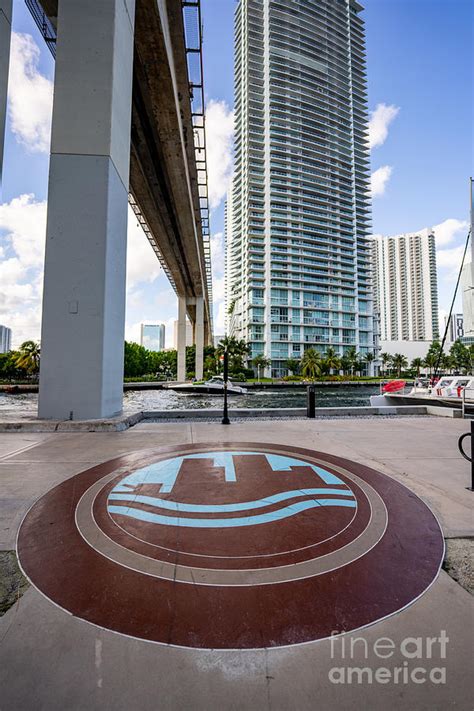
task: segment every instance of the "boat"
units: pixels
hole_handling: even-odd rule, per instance
[[[384,406],[424,404],[453,407],[461,407],[463,402],[474,405],[474,377],[466,375],[462,376],[443,376],[433,383],[426,379],[417,379],[409,392],[400,392],[400,388],[389,383],[381,387],[381,394],[370,397],[371,406],[377,407]],[[397,384],[401,381],[390,381]]]
[[[167,388],[179,393],[192,394],[223,395],[224,391],[224,380],[222,376],[215,376],[203,383],[187,383],[174,385],[166,385]],[[243,395],[247,393],[247,389],[237,385],[228,380],[227,385],[227,391],[228,395]]]

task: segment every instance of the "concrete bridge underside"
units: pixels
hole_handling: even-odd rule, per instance
[[[196,376],[202,376],[204,344],[211,341],[211,306],[207,280],[181,0],[58,0],[42,0],[41,4],[57,34],[44,287],[39,412],[40,417],[80,419],[110,417],[122,411],[122,400],[127,208],[129,192],[178,296],[178,380],[185,377],[185,319],[187,314],[194,326],[196,349]]]

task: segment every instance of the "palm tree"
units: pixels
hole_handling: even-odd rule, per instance
[[[40,344],[30,340],[23,343],[14,358],[15,365],[19,368],[26,370],[28,374],[35,375],[39,372],[40,354]]]
[[[332,375],[334,370],[340,371],[341,367],[341,360],[336,350],[332,347],[328,347],[324,355],[324,365],[329,369],[329,373]]]
[[[219,370],[219,362],[215,356],[209,355],[204,359],[204,370],[207,374],[212,375],[216,375]]]
[[[219,357],[223,355],[226,349],[229,357],[229,367],[233,370],[243,369],[243,361],[246,355],[248,355],[250,349],[248,344],[242,339],[238,339],[233,336],[225,336],[219,343],[216,349],[216,355]]]
[[[448,354],[444,353],[441,355],[440,362],[440,366],[442,370],[442,371],[446,372],[447,371],[452,371],[452,370],[455,366],[454,359]]]
[[[420,371],[423,366],[423,360],[418,357],[413,359],[411,364],[411,368],[415,369],[416,367],[416,376],[418,379],[420,375]]]
[[[382,373],[384,376],[387,369],[391,364],[392,362],[392,357],[390,354],[386,353],[381,353],[380,357],[382,362]]]
[[[360,354],[356,350],[355,346],[351,346],[347,351],[345,355],[350,366],[351,371],[351,375],[354,375],[354,371],[359,367],[360,361]]]
[[[302,359],[302,374],[306,377],[311,379],[315,379],[317,375],[321,372],[321,357],[319,353],[313,348],[308,348],[305,352]]]
[[[285,361],[284,365],[292,375],[297,375],[299,371],[301,363],[299,359],[294,358],[290,358]]]
[[[364,361],[367,366],[367,375],[369,375],[370,365],[375,359],[375,356],[373,352],[369,351],[364,356]]]
[[[271,365],[271,360],[267,358],[262,354],[259,354],[253,358],[251,362],[254,367],[257,368],[257,378],[260,379],[260,368],[265,369]]]
[[[406,357],[402,354],[398,354],[394,354],[392,361],[394,367],[397,371],[397,376],[400,377],[402,369],[408,368],[408,361]]]
[[[432,374],[432,370],[437,364],[438,360],[438,356],[437,354],[428,352],[425,358],[423,363],[424,367],[428,368],[429,370],[429,377],[431,378]]]

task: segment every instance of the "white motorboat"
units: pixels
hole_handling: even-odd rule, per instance
[[[442,376],[437,382],[432,385],[425,379],[418,379],[414,385],[410,392],[382,392],[378,395],[370,397],[371,406],[389,406],[399,404],[405,404],[430,403],[435,404],[461,406],[463,400],[472,403],[474,400],[474,377],[466,375],[464,376]]]
[[[222,396],[224,392],[224,380],[222,376],[215,376],[203,383],[187,383],[175,385],[168,385],[167,388],[179,393],[192,394],[220,395]],[[227,387],[227,391],[228,395],[243,395],[247,393],[247,389],[237,385],[228,380]]]

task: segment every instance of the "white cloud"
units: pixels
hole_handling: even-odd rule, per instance
[[[0,232],[4,233],[0,240],[3,244],[0,248],[0,322],[12,328],[15,346],[29,338],[38,339],[40,334],[41,306],[47,207],[45,201],[36,201],[33,194],[25,194],[13,199],[8,203],[0,204]],[[149,297],[139,286],[152,283],[161,273],[160,264],[135,216],[130,208],[128,219],[127,284],[128,295],[126,304],[143,311],[149,304]]]
[[[448,218],[441,223],[433,227],[436,239],[436,246],[439,247],[447,245],[453,242],[457,236],[466,236],[469,228],[469,222],[452,218]]]
[[[392,105],[387,105],[383,103],[380,103],[376,106],[375,110],[370,112],[369,129],[368,136],[370,149],[383,145],[388,135],[388,128],[399,112],[399,107]]]
[[[12,328],[15,348],[26,339],[38,339],[40,335],[40,319],[42,288],[42,269],[44,257],[46,220],[46,203],[36,201],[33,194],[20,196],[6,203],[0,205],[0,231],[4,232],[2,249],[3,257],[0,263],[0,322]]]
[[[211,100],[207,105],[206,112],[206,130],[207,160],[209,196],[210,209],[216,209],[226,196],[232,176],[233,154],[234,113],[224,101]]]
[[[12,32],[8,101],[11,129],[18,142],[26,147],[28,151],[47,153],[49,149],[51,130],[52,102],[53,98],[53,83],[39,72],[38,68],[40,53],[39,47],[30,35]]]
[[[213,279],[213,301],[217,304],[224,299],[225,293],[225,279],[222,275],[222,277]]]
[[[19,259],[23,268],[41,267],[44,260],[46,221],[46,201],[36,201],[34,194],[24,194],[6,203],[0,204],[0,230],[6,231],[6,244],[10,246]]]
[[[465,246],[460,244],[459,246],[451,248],[441,250],[437,250],[436,257],[437,263],[437,267],[442,268],[455,268],[459,269],[461,262]]]
[[[214,327],[214,335],[220,335],[225,333],[225,323],[226,319],[225,308],[225,304],[222,300],[217,306],[215,310]]]
[[[138,284],[146,282],[153,282],[159,275],[161,271],[161,267],[157,257],[151,246],[132,209],[129,206],[128,217],[127,269],[127,288],[132,291]]]
[[[392,174],[393,169],[392,166],[387,165],[379,168],[372,173],[371,178],[371,193],[372,197],[377,197],[383,195],[385,192],[387,184]]]
[[[225,264],[225,253],[224,236],[222,232],[214,234],[211,238],[211,256],[213,272],[216,277],[224,272]]]

